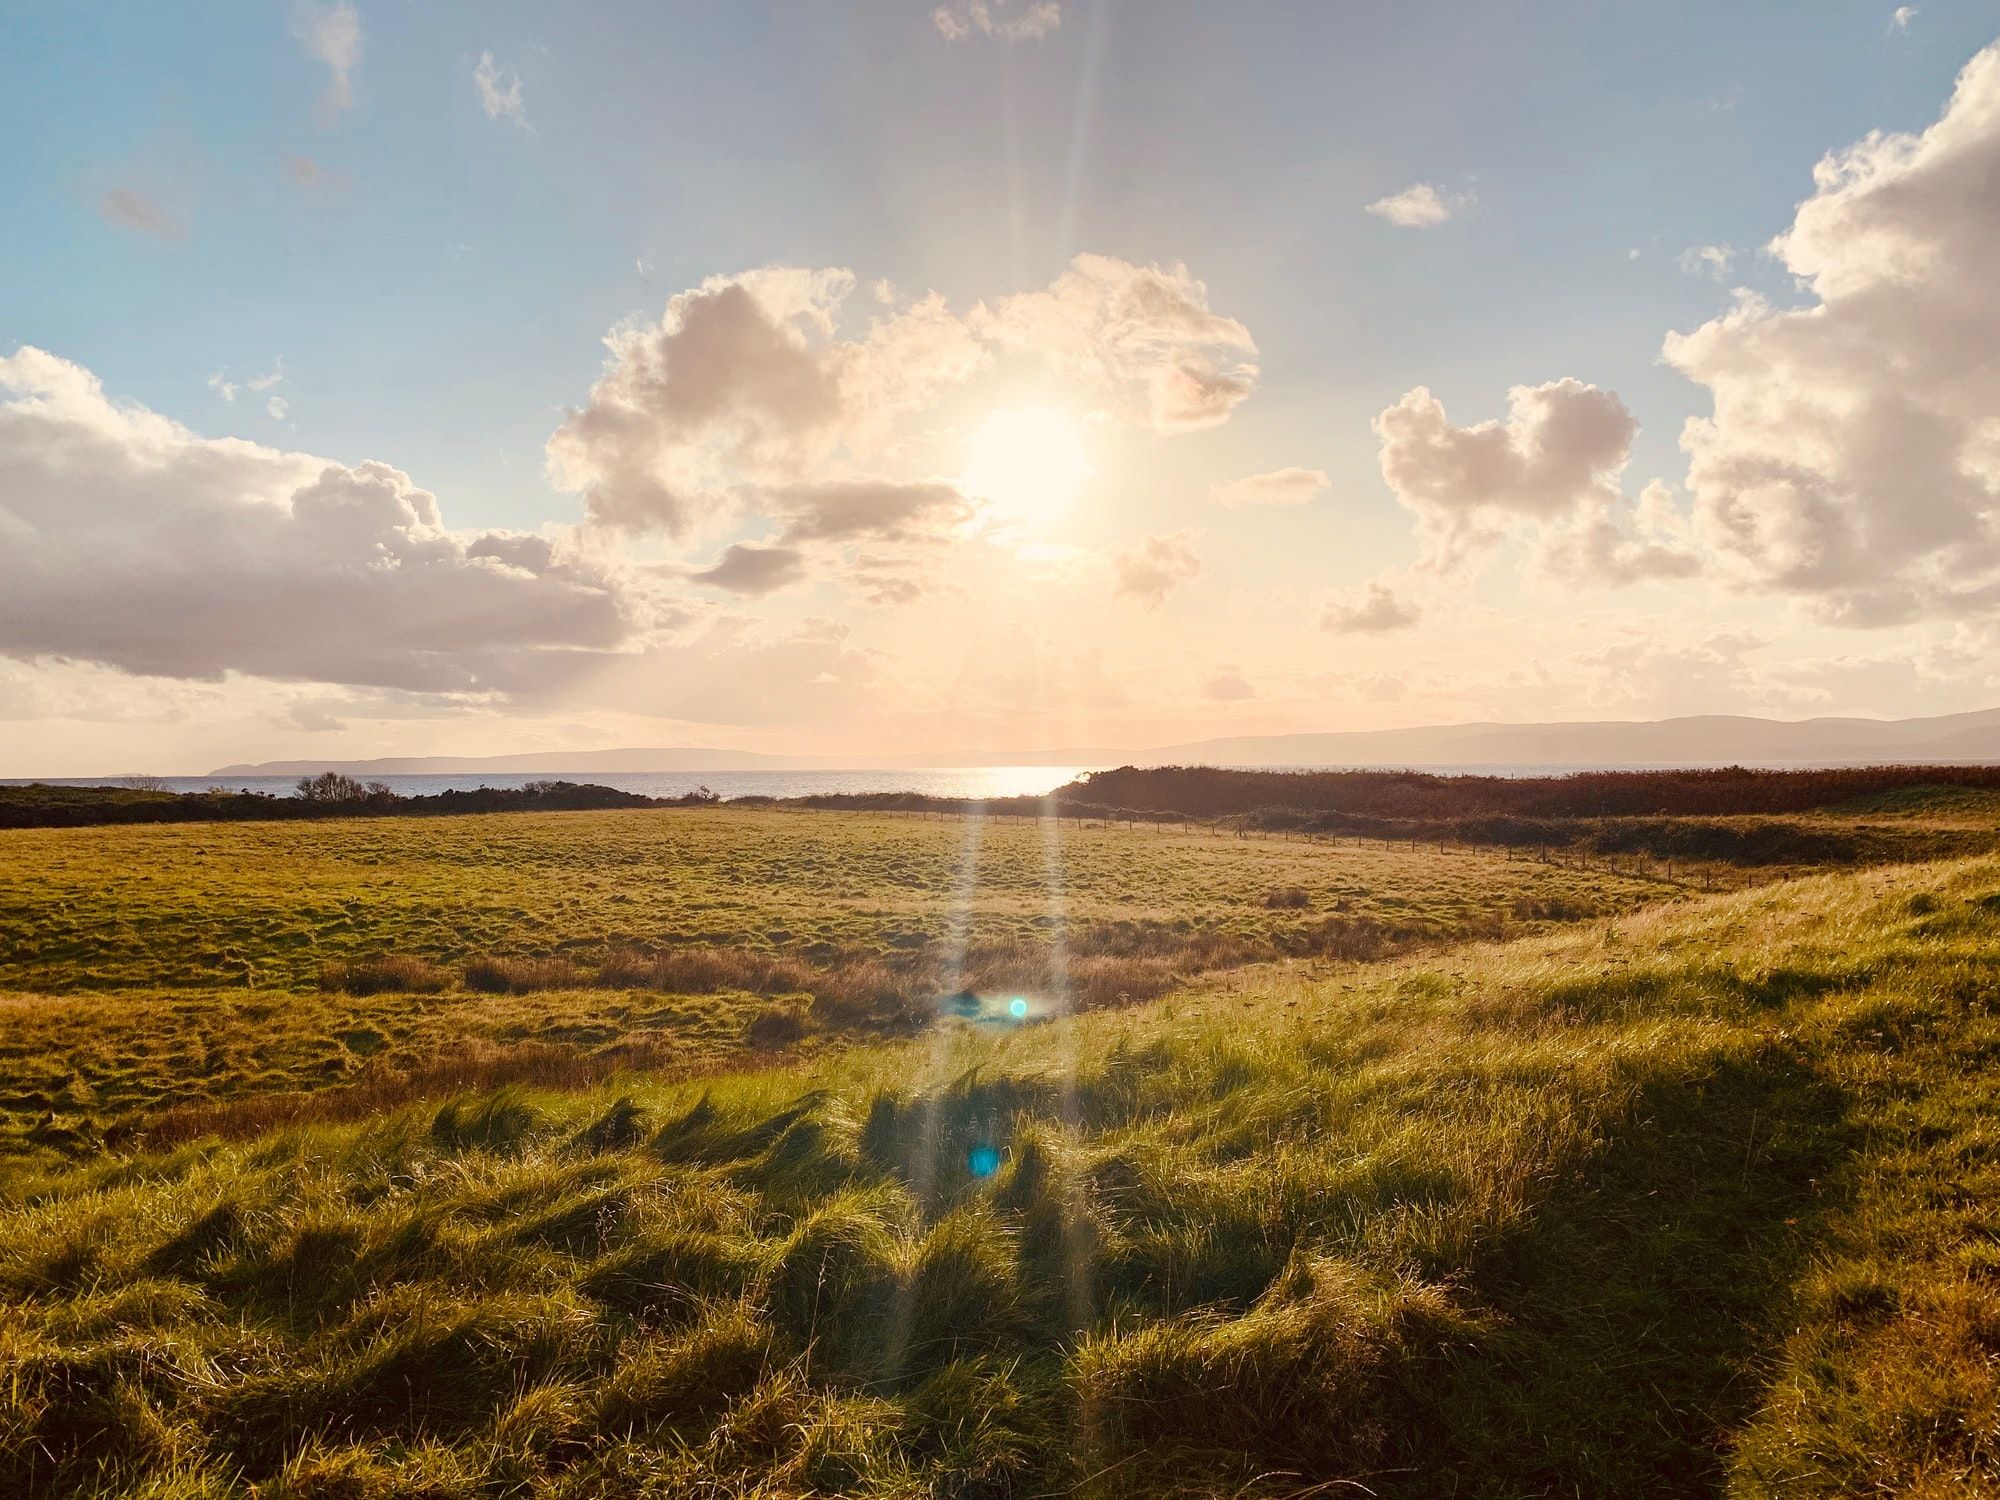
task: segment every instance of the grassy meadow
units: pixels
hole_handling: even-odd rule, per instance
[[[311,988],[326,961],[397,953],[452,965],[483,957],[564,957],[591,964],[611,952],[704,945],[792,955],[817,964],[965,946],[971,962],[1045,946],[1058,926],[1072,956],[1177,956],[1202,945],[1264,958],[1338,948],[1351,932],[1394,938],[1453,935],[1620,909],[1659,894],[1658,882],[1474,851],[1260,838],[1162,827],[860,813],[682,809],[447,818],[15,830],[0,839],[0,987],[48,993],[149,985]],[[1275,892],[1302,891],[1300,905],[1271,904]]]
[[[811,1049],[857,1034],[904,1032],[933,1020],[937,997],[967,988],[1046,994],[1057,979],[1074,1002],[1095,1007],[1149,999],[1196,974],[1283,957],[1356,958],[1611,913],[1681,893],[1674,884],[1504,855],[1110,825],[882,814],[690,809],[378,820],[13,830],[0,842],[0,1157],[78,1151],[199,1129],[257,1127],[327,1089],[350,1093],[336,1108],[366,1109],[396,1090],[433,1092],[478,1081],[549,1081],[630,1069],[700,1069],[747,1047]]]
[[[1661,881],[1479,853],[1022,822],[698,810],[14,834],[0,836],[0,1074],[17,1134],[0,1176],[0,1495],[124,1497],[1105,1496],[2000,1495],[2000,858],[1868,869],[1706,895]],[[898,1026],[861,979],[1013,973],[1044,984],[1027,1021]],[[1156,964],[1163,989],[1092,998],[1063,982],[1096,962]]]

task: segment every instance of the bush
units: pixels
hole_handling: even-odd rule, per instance
[[[436,994],[451,988],[452,976],[447,970],[425,959],[409,955],[386,955],[362,959],[329,961],[321,966],[319,986],[321,990],[363,996],[387,993]]]

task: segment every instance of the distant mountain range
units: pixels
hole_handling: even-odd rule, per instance
[[[586,772],[627,773],[733,770],[786,770],[830,765],[824,760],[763,755],[749,752],[698,748],[632,748],[475,756],[392,757],[350,761],[328,760],[288,760],[228,765],[207,774],[219,777],[312,775],[330,769],[354,776],[568,773]]]
[[[1440,766],[1444,765],[1692,765],[1737,763],[1810,764],[2000,760],[2000,709],[1947,716],[1896,720],[1838,718],[1780,721],[1744,716],[1707,715],[1651,721],[1585,721],[1538,724],[1477,723],[1392,730],[1210,739],[1148,751],[1136,764]]]
[[[1745,716],[1709,715],[1649,721],[1585,721],[1535,724],[1477,723],[1398,729],[1208,739],[1138,751],[1085,747],[1033,752],[1000,751],[885,757],[874,764],[882,768],[1018,765],[1084,766],[1190,764],[1249,766],[1314,765],[1411,766],[1661,766],[1741,763],[1821,765],[1891,762],[2000,761],[2000,709],[1898,721],[1832,717],[1784,722]],[[292,760],[224,766],[213,776],[304,775],[330,769],[362,777],[395,774],[559,774],[839,769],[870,769],[855,757],[788,757],[703,748],[635,748],[468,757],[402,757],[356,761]]]

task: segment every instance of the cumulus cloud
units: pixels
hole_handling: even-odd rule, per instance
[[[1781,308],[1742,294],[1729,312],[1665,343],[1667,362],[1711,392],[1713,414],[1689,421],[1683,434],[1696,535],[1735,583],[1800,597],[1828,620],[1860,625],[1990,613],[2000,604],[2000,323],[2000,279],[1993,274],[1993,247],[2000,232],[2000,44],[1968,62],[1940,119],[1920,134],[1874,133],[1817,165],[1814,191],[1770,249],[1813,295],[1803,307]]]
[[[30,346],[0,361],[0,654],[23,659],[100,663],[139,674],[212,680],[230,673],[441,694],[533,691],[623,649],[659,611],[609,564],[574,555],[542,537],[504,533],[465,534],[445,530],[436,499],[386,463],[345,465],[244,441],[204,439],[144,408],[112,402],[90,371]]]
[[[1147,537],[1136,547],[1115,553],[1112,559],[1116,580],[1115,593],[1121,597],[1131,597],[1148,606],[1158,606],[1177,588],[1203,572],[1203,563],[1195,548],[1201,533],[1191,528]]]
[[[1330,489],[1330,479],[1324,470],[1296,467],[1289,467],[1251,476],[1214,487],[1210,492],[1210,498],[1217,503],[1232,507],[1293,507],[1305,505]]]
[[[1182,267],[1137,266],[1111,257],[1080,255],[1051,286],[957,314],[935,293],[872,313],[859,336],[843,336],[839,327],[857,279],[845,269],[770,268],[711,280],[671,298],[660,321],[619,328],[607,340],[611,359],[584,406],[571,412],[547,445],[551,472],[561,487],[582,492],[590,525],[609,531],[685,539],[716,523],[762,517],[778,522],[786,546],[836,546],[863,539],[915,542],[957,529],[971,513],[971,503],[946,484],[888,481],[870,471],[907,419],[933,411],[945,396],[1005,356],[1037,360],[1050,378],[1078,387],[1132,421],[1167,434],[1220,422],[1256,385],[1255,346],[1242,324],[1209,310],[1206,289]]]
[[[1431,183],[1421,182],[1365,205],[1366,212],[1398,227],[1411,228],[1428,228],[1446,222],[1471,202],[1470,195],[1448,193]]]
[[[1321,626],[1326,631],[1343,634],[1362,633],[1385,633],[1410,627],[1421,618],[1421,610],[1398,597],[1390,587],[1379,581],[1371,581],[1356,593],[1329,602],[1322,615]]]
[[[1037,353],[1081,385],[1110,397],[1124,415],[1165,434],[1194,430],[1220,423],[1258,387],[1257,346],[1243,323],[1210,310],[1207,288],[1183,266],[1135,265],[1110,256],[1082,253],[1048,289],[1013,296],[975,312],[973,325],[1005,350]]]
[[[1055,0],[1036,0],[1018,7],[1007,0],[953,0],[933,10],[932,21],[947,41],[958,41],[977,36],[993,37],[1006,41],[1039,40],[1056,31],[1061,23],[1061,9]]]
[[[1522,522],[1551,523],[1615,507],[1622,497],[1617,484],[1638,425],[1615,394],[1567,377],[1541,386],[1512,388],[1508,419],[1461,427],[1451,423],[1441,402],[1425,387],[1417,387],[1375,419],[1381,472],[1398,499],[1417,516],[1428,567],[1448,568],[1499,540]]]
[[[739,594],[759,596],[773,592],[803,577],[806,570],[806,555],[795,548],[751,543],[738,543],[727,547],[717,564],[689,575],[696,581]]]
[[[490,120],[507,120],[521,130],[532,132],[533,128],[526,115],[521,81],[517,73],[510,69],[503,74],[490,51],[484,51],[473,71],[473,80],[484,112]]]
[[[113,225],[166,243],[178,242],[187,238],[186,212],[159,194],[129,186],[114,186],[100,194],[97,205],[100,216]]]
[[[583,491],[590,520],[634,534],[656,531],[684,537],[700,522],[729,509],[743,480],[797,475],[836,444],[846,411],[842,382],[842,348],[827,342],[835,309],[853,285],[851,273],[773,270],[738,278],[716,278],[672,298],[660,323],[616,332],[607,340],[612,364],[591,390],[588,405],[572,413],[548,442],[552,470],[563,487]]]
[[[292,33],[307,55],[326,65],[330,74],[330,81],[314,107],[320,124],[328,125],[353,104],[352,77],[362,58],[363,41],[361,25],[355,8],[344,0],[326,7],[300,0],[293,13]]]
[[[1919,13],[1918,7],[1906,5],[1896,8],[1891,14],[1888,25],[1889,31],[1893,33],[1906,32]]]

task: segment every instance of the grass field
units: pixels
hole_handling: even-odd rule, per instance
[[[150,985],[309,988],[327,959],[401,952],[453,964],[479,956],[571,955],[591,961],[614,949],[699,943],[796,954],[808,960],[890,955],[964,943],[974,953],[1043,945],[1059,921],[1072,954],[1178,953],[1205,937],[1264,956],[1313,952],[1321,934],[1369,924],[1391,935],[1443,935],[1618,909],[1660,894],[1657,883],[1474,852],[1414,850],[1074,823],[729,809],[14,831],[0,839],[0,987],[47,992]],[[1299,908],[1268,906],[1272,891],[1296,887],[1306,894]]]
[[[622,1069],[696,1069],[742,1049],[760,1014],[809,1021],[755,1041],[808,1049],[857,1033],[908,1030],[960,987],[1044,993],[1059,965],[1068,994],[1091,1006],[1149,998],[1198,973],[1285,956],[1364,958],[1472,934],[1527,930],[1681,895],[1672,884],[1479,852],[1419,850],[1138,828],[873,814],[676,810],[446,818],[9,831],[0,849],[0,1157],[91,1151],[149,1129],[248,1128],[326,1089],[360,1089],[348,1110],[389,1093],[516,1078],[545,1082]],[[530,992],[475,994],[469,981]]]
[[[1526,938],[1308,975],[1247,968],[1156,1004],[993,1034],[958,1029],[770,1071],[580,1093],[500,1093],[16,1178],[0,1232],[0,1490],[28,1495],[1308,1494],[1994,1494],[2000,1400],[1999,863],[1983,861],[1798,881]]]
[[[1021,821],[697,810],[11,832],[1,837],[0,1149],[0,1495],[192,1497],[1080,1496],[2000,1495],[2000,858],[1875,869],[1704,895],[1670,882],[1469,851]],[[943,985],[1032,982],[1025,1014],[931,1024]],[[1907,799],[1855,815],[1938,817]]]

